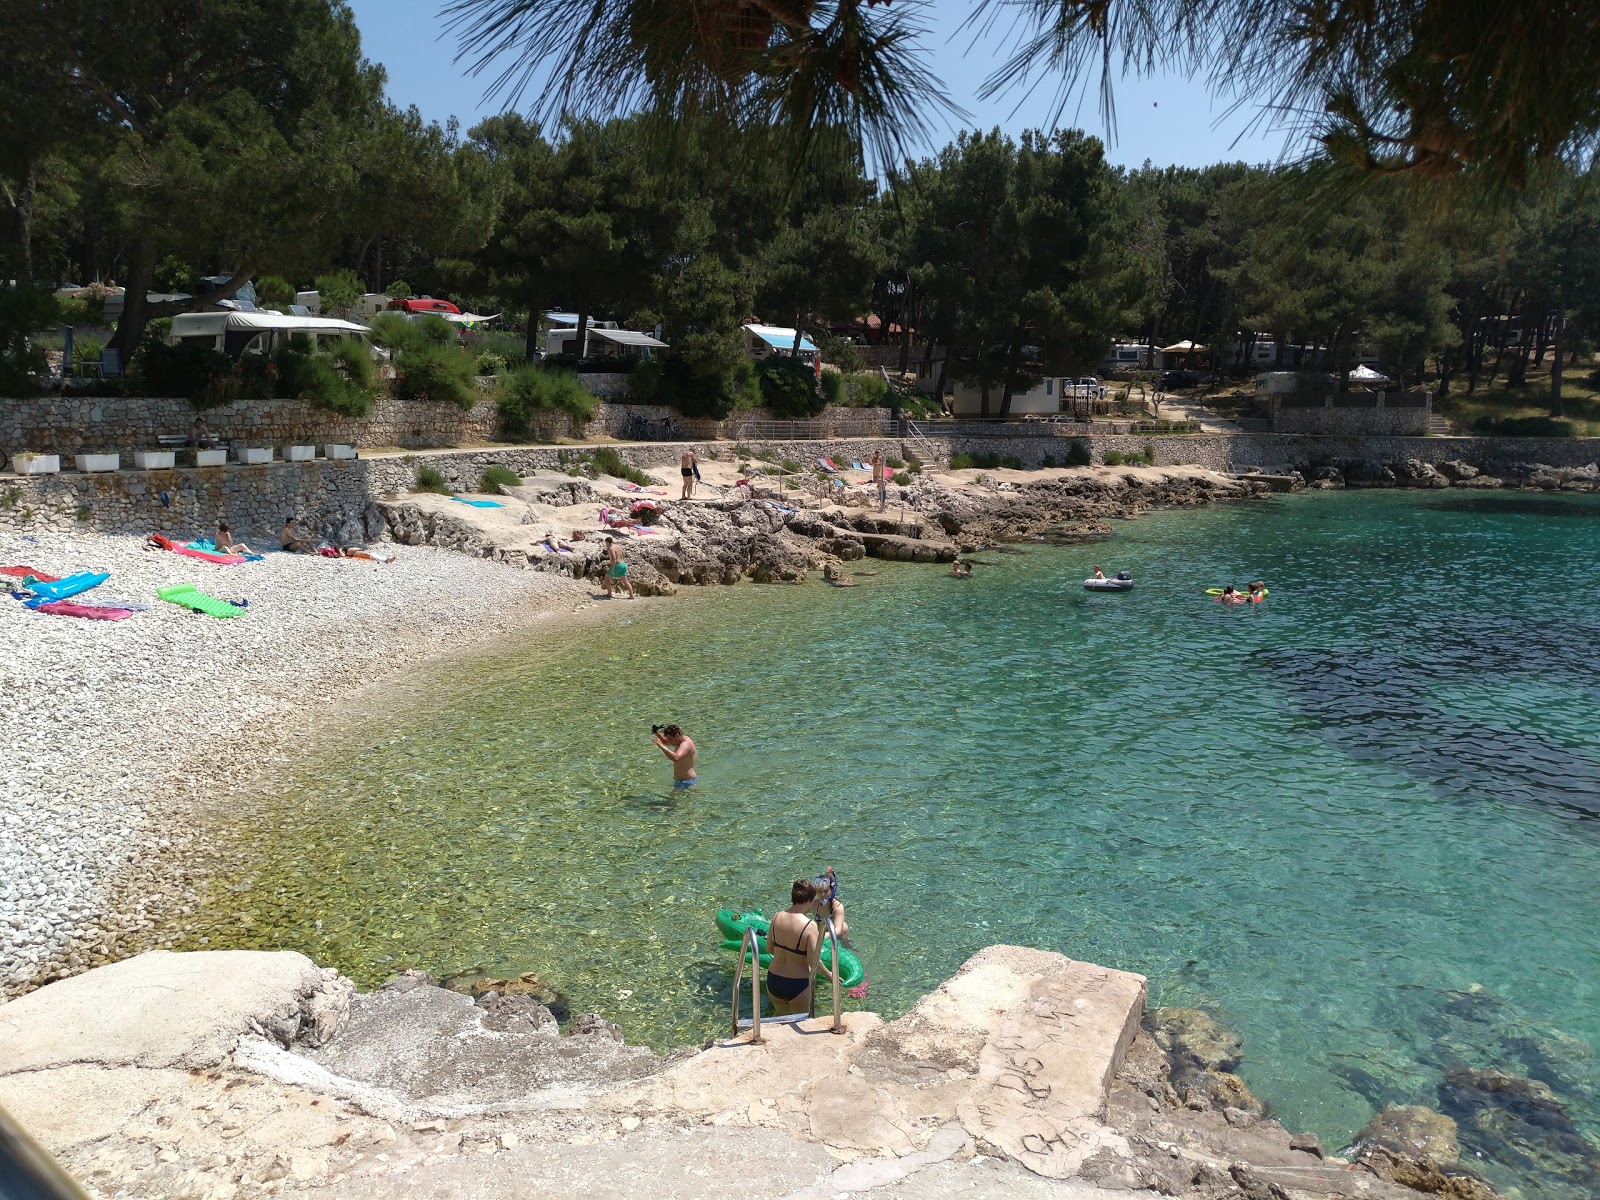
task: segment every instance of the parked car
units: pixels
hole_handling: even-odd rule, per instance
[[[1158,386],[1163,390],[1170,390],[1200,386],[1203,381],[1202,377],[1198,372],[1187,370],[1165,370],[1159,374]]]

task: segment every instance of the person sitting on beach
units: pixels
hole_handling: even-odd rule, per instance
[[[791,905],[773,916],[766,940],[766,948],[771,956],[767,977],[767,993],[778,1015],[809,1012],[813,978],[820,972],[831,981],[834,975],[820,960],[821,936],[819,928],[810,918],[819,906],[816,884],[810,880],[794,880],[791,889]]]
[[[668,724],[653,732],[653,743],[673,762],[674,790],[683,790],[694,787],[698,780],[696,769],[697,750],[693,741],[684,734],[677,724]]]
[[[202,416],[197,416],[191,426],[190,443],[193,448],[200,449],[211,449],[217,447],[217,438],[209,429]]]
[[[634,586],[628,575],[628,567],[622,555],[620,548],[610,536],[605,541],[606,554],[605,577],[606,596],[611,599],[615,584],[619,581],[626,586],[630,600],[636,598]]]
[[[214,537],[214,544],[218,553],[242,555],[248,555],[253,553],[250,547],[244,543],[235,541],[228,523],[219,521],[217,531]]]
[[[315,553],[315,546],[311,538],[300,531],[297,527],[296,519],[291,514],[285,520],[279,534],[281,549],[294,553]]]

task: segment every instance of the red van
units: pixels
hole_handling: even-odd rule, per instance
[[[460,314],[461,310],[449,301],[428,297],[392,299],[387,306],[388,310],[413,314],[429,313],[446,314]]]

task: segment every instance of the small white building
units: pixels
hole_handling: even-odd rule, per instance
[[[745,334],[747,355],[750,359],[758,361],[770,357],[795,355],[796,330],[791,327],[780,327],[754,323],[741,326]],[[814,367],[820,361],[820,350],[810,339],[802,334],[799,341],[798,359]]]
[[[1045,376],[1024,392],[1013,392],[1008,416],[1089,416],[1095,403],[1104,401],[1106,389],[1096,381],[1066,377]],[[951,413],[957,417],[978,416],[982,414],[982,392],[980,387],[954,382],[951,403]],[[995,385],[990,388],[990,416],[998,416],[1004,387]]]

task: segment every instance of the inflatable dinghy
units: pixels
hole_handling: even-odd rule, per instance
[[[1084,581],[1084,589],[1092,591],[1117,592],[1130,591],[1134,585],[1130,572],[1122,571],[1113,578],[1089,578]]]
[[[760,966],[769,966],[771,957],[765,945],[771,922],[758,910],[740,913],[726,908],[716,912],[715,921],[723,937],[720,948],[737,954],[742,946],[745,930],[754,929],[761,949]],[[849,949],[841,945],[839,949],[840,963],[840,984],[846,988],[856,987],[864,979],[864,969],[858,957]],[[821,962],[832,968],[832,942],[824,935],[821,948]]]

